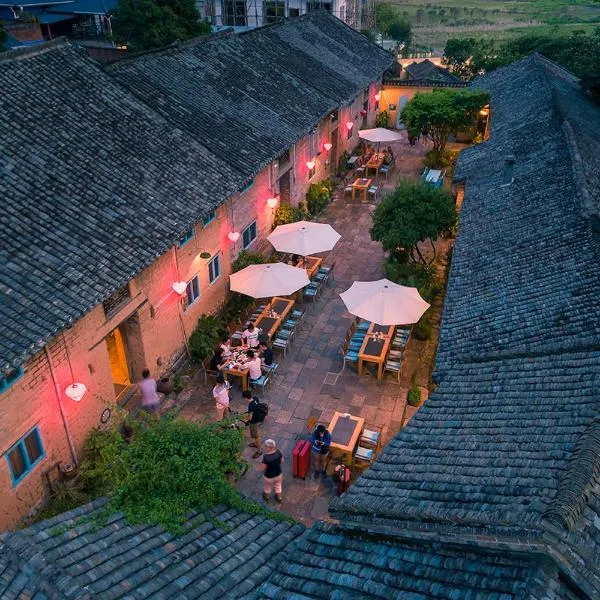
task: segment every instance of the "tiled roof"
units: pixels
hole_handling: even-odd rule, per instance
[[[232,169],[197,142],[175,128],[116,83],[96,65],[67,44],[41,46],[34,51],[6,53],[0,60],[0,110],[4,124],[0,130],[0,176],[2,195],[0,225],[0,368],[19,364],[46,344],[48,339],[111,294],[178,241],[183,232],[241,187],[241,179]]]
[[[305,530],[303,526],[243,513],[233,509],[218,508],[203,515],[192,515],[190,529],[177,537],[158,526],[128,525],[118,513],[107,518],[102,512],[104,501],[99,500],[24,530],[0,535],[0,598],[31,598],[35,600],[68,599],[86,600],[94,598],[164,599],[239,598],[257,588],[284,557],[285,548]]]
[[[174,124],[192,134],[213,152],[249,179],[314,128],[321,119],[341,104],[348,102],[380,76],[393,60],[392,56],[326,12],[315,12],[299,18],[240,34],[186,43],[182,47],[144,55],[116,63],[108,68],[111,74]]]
[[[423,407],[344,497],[331,505],[332,515],[346,522],[401,531],[434,531],[469,544],[491,539],[502,548],[533,547],[554,557],[562,570],[592,597],[600,595],[600,416],[600,280],[598,234],[600,111],[580,90],[576,78],[539,56],[532,56],[482,78],[475,85],[491,92],[491,125],[490,140],[461,152],[455,177],[466,186],[445,301],[435,373],[437,388]]]
[[[528,557],[461,550],[449,544],[385,541],[385,535],[375,539],[359,532],[350,533],[336,526],[320,524],[314,527],[292,544],[285,561],[281,561],[268,580],[254,593],[247,595],[248,600],[306,599],[311,598],[342,600],[353,598],[412,599],[438,598],[462,600],[468,598],[507,600],[515,598],[542,599],[563,598],[554,568],[549,561]]]
[[[423,61],[412,63],[404,67],[404,68],[410,76],[411,80],[432,82],[445,83],[461,83],[461,80],[446,69],[437,65],[436,65],[427,59]]]

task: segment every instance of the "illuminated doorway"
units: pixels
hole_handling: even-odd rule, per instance
[[[106,337],[106,341],[108,352],[112,379],[115,391],[115,395],[117,400],[125,393],[131,384],[130,374],[128,364],[127,355],[123,338],[120,328],[116,328]]]

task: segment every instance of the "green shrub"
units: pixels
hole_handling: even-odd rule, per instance
[[[388,112],[385,110],[380,112],[377,116],[375,124],[377,128],[378,127],[387,128],[389,125],[389,116]]]
[[[222,321],[213,316],[202,315],[198,321],[196,328],[189,338],[188,343],[191,359],[198,364],[211,354],[214,348],[226,332],[223,326]]]
[[[231,324],[239,321],[241,317],[246,311],[250,305],[255,301],[252,298],[243,294],[232,292],[228,300],[222,307],[219,313],[219,318],[223,329],[229,330]]]
[[[289,205],[279,205],[275,212],[273,225],[274,227],[303,220],[308,216],[302,208]]]
[[[417,323],[413,326],[412,331],[412,335],[417,339],[421,341],[425,341],[430,339],[432,331],[431,318],[431,309],[428,309]]]
[[[173,392],[176,394],[180,393],[184,388],[185,386],[182,379],[181,375],[179,373],[175,373],[173,377]]]
[[[410,406],[419,406],[421,399],[421,393],[419,388],[414,384],[408,391],[407,401]]]
[[[266,262],[265,258],[262,255],[245,250],[242,250],[237,257],[233,262],[231,266],[233,273],[237,272],[250,265],[255,264],[262,264]]]
[[[350,169],[347,163],[350,157],[349,153],[347,151],[343,151],[338,161],[338,175],[342,176],[347,173]]]
[[[306,196],[306,204],[308,212],[312,217],[319,215],[327,205],[330,199],[333,186],[329,179],[318,183],[311,184]]]
[[[430,302],[441,292],[441,285],[435,273],[435,268],[431,265],[425,265],[418,263],[403,263],[389,257],[384,263],[384,272],[386,277],[392,281],[399,284],[411,287],[416,287],[421,295],[426,301]]]

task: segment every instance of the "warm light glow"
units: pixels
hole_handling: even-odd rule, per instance
[[[172,283],[172,288],[177,294],[182,295],[186,293],[187,285],[187,283],[183,281],[177,281]]]
[[[239,239],[240,235],[240,233],[235,231],[231,232],[228,235],[229,240],[235,243]]]
[[[269,207],[273,209],[274,208],[276,207],[278,202],[277,198],[273,197],[271,197],[267,199],[267,203]]]
[[[327,142],[325,143],[324,144],[324,149],[327,153],[328,152],[332,149],[332,143]]]
[[[309,170],[313,170],[315,167],[315,162],[313,161],[308,161],[307,160],[306,165]]]
[[[87,390],[86,386],[81,383],[73,383],[65,389],[65,394],[71,399],[77,402],[81,401]]]
[[[346,123],[346,126],[348,130],[351,130],[353,127],[354,123],[350,121]]]
[[[484,109],[481,109],[479,114],[482,116],[487,116],[488,114],[488,110],[486,108],[482,108]]]
[[[374,97],[376,102],[380,102],[379,101],[381,97],[381,93],[379,92],[377,92]]]

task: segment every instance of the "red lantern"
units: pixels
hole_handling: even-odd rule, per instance
[[[346,126],[348,130],[351,130],[353,127],[354,123],[350,121],[346,123]]]
[[[74,382],[65,389],[65,393],[68,397],[78,403],[82,399],[85,394],[87,389],[85,385],[81,383],[76,383]]]
[[[377,92],[374,97],[376,102],[380,102],[379,101],[381,97],[381,93],[379,92]]]
[[[310,172],[311,171],[315,168],[315,162],[311,160],[312,161],[308,161],[307,160],[306,165]]]
[[[323,146],[325,151],[328,152],[332,149],[332,144],[328,142],[323,144],[325,145]]]

